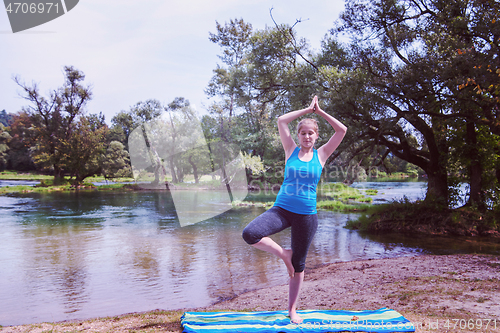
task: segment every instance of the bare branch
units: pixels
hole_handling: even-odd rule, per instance
[[[291,27],[289,32],[288,33],[283,30],[285,29],[280,28],[276,21],[275,20],[272,14],[272,10],[275,8],[270,8],[270,16],[276,27],[282,34],[290,43],[293,47],[296,53],[305,61],[315,69],[318,70],[318,67],[304,56],[302,54],[298,48],[297,47],[297,42],[292,32],[293,29],[297,24],[302,22],[302,19],[296,19],[296,20],[295,24]]]

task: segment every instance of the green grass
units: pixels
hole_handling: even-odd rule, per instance
[[[348,186],[342,183],[324,183],[318,186],[318,194],[317,209],[341,212],[359,212],[368,210],[371,206],[372,198],[365,196],[357,189]],[[233,203],[233,207],[246,207],[251,206],[269,208],[275,203],[273,202],[266,202],[266,203],[255,201],[238,201]]]
[[[325,200],[321,201],[318,201],[317,206],[318,209],[330,210],[334,211],[345,212],[354,212],[365,211],[371,207],[371,205],[365,204],[357,204],[353,203],[351,204],[347,204],[341,201],[337,200]]]
[[[106,180],[110,182],[118,183],[125,182],[133,182],[134,180],[134,178],[128,177],[124,177],[108,179],[102,176],[94,176],[84,179],[88,182],[105,182]]]
[[[373,199],[364,195],[359,189],[353,188],[342,183],[325,183],[320,186],[318,190],[320,197],[324,197],[327,199],[340,201],[347,204],[352,202],[363,203],[371,203]]]
[[[374,189],[365,189],[366,196],[367,195],[374,195],[378,194],[378,190]]]
[[[27,180],[32,181],[36,180],[43,181],[50,181],[54,179],[53,175],[40,174],[35,172],[26,172],[26,173],[15,171],[2,171],[0,174],[0,180]],[[85,179],[86,182],[104,182],[106,181],[105,177],[101,176],[93,176]],[[120,178],[107,179],[108,181],[120,183],[118,182],[133,182],[135,178],[124,177]]]
[[[317,209],[334,211],[341,212],[363,212],[369,209],[372,205],[364,204],[354,204],[356,203],[347,204],[337,200],[325,200],[317,202]],[[274,202],[266,202],[244,201],[238,201],[234,200],[232,204],[234,208],[243,207],[260,207],[268,209],[274,205]]]
[[[53,176],[34,173],[23,173],[15,171],[4,171],[0,172],[0,180],[31,180],[29,181],[36,180],[46,180],[53,179]]]
[[[275,202],[264,202],[246,201],[234,200],[232,203],[233,208],[244,207],[259,207],[268,209],[272,207],[274,203]]]
[[[65,191],[74,190],[75,188],[70,185],[62,185],[42,187],[38,187],[26,185],[18,185],[16,186],[10,186],[0,187],[0,194],[15,193],[26,193],[31,192],[38,193],[56,191]]]
[[[101,185],[97,186],[97,189],[100,190],[116,190],[125,188],[127,184],[109,184],[105,185]]]

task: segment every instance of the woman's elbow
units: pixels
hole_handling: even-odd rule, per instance
[[[338,130],[342,136],[346,136],[345,135],[347,131],[347,127],[345,125],[341,125],[339,129]]]

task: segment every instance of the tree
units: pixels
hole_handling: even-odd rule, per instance
[[[17,76],[13,79],[24,91],[23,97],[31,104],[22,110],[30,116],[33,127],[32,157],[36,165],[45,169],[52,169],[55,183],[59,182],[64,176],[66,156],[72,155],[69,150],[71,138],[73,131],[78,128],[77,124],[79,117],[83,115],[85,107],[90,100],[92,95],[90,87],[82,85],[85,75],[71,66],[64,67],[65,81],[62,87],[51,91],[48,97],[42,96],[36,83],[30,86],[21,82]]]
[[[465,175],[470,185],[468,205],[475,206],[484,211],[490,203],[500,204],[499,192],[500,188],[500,148],[497,144],[500,138],[499,113],[499,86],[500,64],[499,60],[500,10],[500,3],[496,1],[480,1],[460,2],[447,4],[443,7],[450,8],[455,18],[439,17],[439,21],[448,34],[455,37],[453,41],[447,43],[452,47],[449,52],[453,67],[450,66],[450,73],[446,73],[450,78],[449,90],[453,92],[452,106],[460,116],[455,119],[454,126],[452,130],[454,148],[452,158],[461,167],[457,170]]]
[[[85,178],[101,173],[102,163],[102,157],[105,151],[106,143],[106,137],[108,129],[103,116],[99,117],[94,114],[89,116],[82,116],[73,128],[70,137],[64,143],[63,148],[66,153],[62,160],[65,170],[70,173],[70,177],[75,177],[74,184],[81,184]]]
[[[2,124],[6,127],[7,127],[11,124],[13,117],[13,115],[6,112],[6,110],[2,110],[1,112],[0,110],[0,124]]]
[[[307,71],[307,66],[297,59],[298,53],[307,51],[307,43],[302,39],[298,39],[292,27],[285,25],[253,31],[251,25],[241,20],[232,20],[223,26],[217,23],[217,33],[210,33],[210,40],[220,45],[222,50],[221,58],[225,67],[218,65],[206,93],[211,97],[216,97],[220,99],[210,107],[210,113],[214,118],[219,128],[214,130],[222,140],[240,145],[242,149],[271,163],[282,159],[279,139],[275,137],[276,127],[274,119],[281,114],[308,101],[313,92],[308,88],[314,80],[313,71]]]
[[[129,154],[122,143],[118,141],[112,141],[109,145],[103,158],[102,169],[102,173],[106,179],[110,178],[123,177],[131,177],[132,173],[131,171],[130,160]]]
[[[354,42],[349,46],[352,51],[353,67],[348,70],[323,69],[323,73],[333,100],[339,105],[345,106],[343,115],[358,127],[361,141],[359,152],[378,146],[384,146],[392,154],[424,169],[429,177],[428,189],[426,199],[448,204],[449,196],[448,188],[450,184],[448,174],[452,171],[449,153],[467,150],[468,162],[463,156],[458,158],[460,166],[467,166],[468,179],[471,184],[471,201],[484,202],[477,194],[484,190],[484,183],[481,179],[484,174],[484,158],[479,157],[479,135],[490,135],[478,128],[479,121],[487,112],[491,113],[496,107],[484,107],[459,91],[460,84],[466,82],[477,62],[498,62],[498,34],[490,27],[492,11],[498,15],[498,11],[486,10],[487,5],[480,1],[382,0],[353,0],[346,3],[346,10],[342,15],[343,25],[339,30],[350,33]],[[464,56],[463,49],[474,49],[474,55]],[[461,137],[458,141],[451,138],[450,131],[456,131],[455,138]],[[418,143],[410,141],[411,136],[418,138]]]
[[[161,102],[155,99],[149,99],[147,100],[138,102],[127,111],[121,111],[111,119],[113,133],[119,138],[123,135],[123,140],[122,142],[128,150],[128,145],[129,137],[132,131],[139,126],[161,115],[164,108],[161,103]]]
[[[133,131],[130,132],[128,142],[130,155],[133,167],[134,176],[142,180],[148,179],[148,173],[153,173],[155,177],[151,184],[155,186],[163,183],[166,175],[170,174],[172,183],[179,183],[184,181],[184,176],[192,172],[197,183],[201,175],[206,172],[209,164],[209,154],[201,126],[194,109],[191,108],[188,100],[182,97],[177,97],[164,108],[160,103],[155,110],[159,110],[155,117],[142,118]],[[135,123],[135,112],[131,112],[130,120]]]
[[[223,26],[216,21],[217,33],[210,33],[210,41],[219,45],[223,48],[223,54],[219,56],[223,63],[227,65],[227,69],[219,66],[214,70],[214,75],[209,84],[206,93],[211,97],[217,96],[222,98],[224,104],[227,104],[227,108],[230,120],[233,116],[235,107],[235,99],[238,98],[238,91],[241,87],[239,80],[244,73],[245,57],[247,51],[250,45],[250,37],[252,33],[252,28],[251,24],[247,23],[242,19],[235,19],[227,23]]]
[[[3,124],[0,123],[0,170],[3,170],[2,171],[6,169],[8,164],[8,159],[9,141],[11,140],[11,136],[10,135],[6,130]]]
[[[238,63],[226,62],[227,68],[218,66],[211,84],[219,86],[219,90],[211,88],[219,96],[232,96],[231,103],[218,103],[212,109],[220,124],[227,121],[227,109],[234,110],[239,122],[233,122],[230,130],[211,128],[210,133],[228,137],[244,146],[245,150],[268,160],[268,147],[272,147],[272,120],[281,113],[303,106],[314,93],[319,94],[325,107],[349,125],[349,132],[341,149],[331,159],[366,167],[370,159],[373,166],[388,165],[389,159],[398,158],[425,171],[428,177],[427,200],[447,206],[453,198],[453,188],[459,180],[470,183],[470,204],[485,209],[497,203],[500,172],[498,117],[499,76],[500,4],[493,0],[348,0],[340,22],[324,40],[320,54],[311,54],[305,41],[296,37],[293,26],[281,25],[253,32],[246,38],[233,20],[223,29],[218,23],[214,41],[229,40],[234,43],[221,44],[225,56],[241,52]],[[338,31],[353,38],[349,46],[338,43]],[[261,144],[252,144],[257,136]],[[276,149],[272,149],[274,157],[279,156]]]
[[[185,165],[187,160],[184,158],[182,153],[186,151],[186,148],[192,146],[188,143],[192,134],[196,141],[201,139],[195,129],[190,127],[195,119],[195,116],[188,100],[181,97],[176,97],[165,109],[167,114],[163,128],[166,135],[164,139],[167,144],[160,148],[160,142],[156,142],[155,145],[161,156],[167,159],[173,183],[179,183],[183,181]],[[195,170],[197,174],[196,166]]]
[[[122,110],[116,115],[111,119],[112,127],[112,133],[117,134],[117,137],[123,139],[118,141],[122,142],[128,148],[128,141],[131,131],[137,126],[134,121],[131,111],[124,111]]]
[[[9,127],[9,132],[12,137],[9,144],[8,163],[8,168],[13,170],[22,171],[26,171],[37,170],[31,156],[32,149],[31,148],[31,142],[33,142],[34,132],[32,122],[30,116],[24,112],[20,112],[14,115],[13,114],[12,123]]]

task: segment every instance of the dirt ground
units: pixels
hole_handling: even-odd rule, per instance
[[[299,305],[301,309],[326,309],[371,310],[386,307],[396,310],[414,323],[417,332],[500,332],[500,257],[491,255],[448,255],[444,256],[422,255],[420,256],[346,262],[325,265],[307,271]],[[212,311],[225,310],[238,311],[283,310],[287,308],[288,286],[283,285],[247,292],[232,299],[203,308],[174,311],[156,311],[80,321],[36,324],[0,328],[0,333],[26,332],[181,332],[180,317],[184,311]]]

